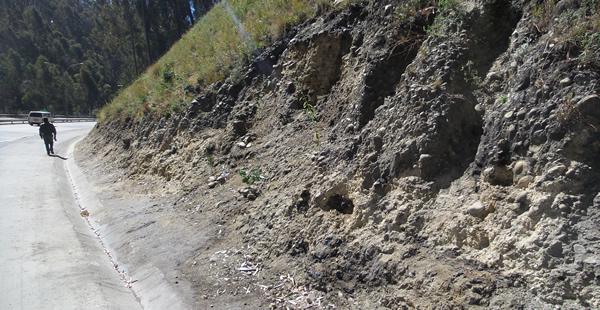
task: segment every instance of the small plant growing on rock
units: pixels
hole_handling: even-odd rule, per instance
[[[452,10],[457,10],[460,4],[459,0],[439,0],[435,2],[438,9],[439,9],[441,13],[446,13]]]
[[[543,32],[547,31],[552,21],[553,17],[553,11],[556,4],[556,0],[546,0],[548,1],[543,1],[537,4],[533,7],[532,14],[534,18],[534,25],[539,32]]]
[[[441,22],[437,22],[437,19],[436,21],[425,29],[428,36],[433,37],[442,37],[444,34],[444,24]]]
[[[241,177],[243,182],[249,185],[252,185],[257,182],[261,180],[262,180],[262,172],[259,168],[254,168],[250,170],[242,169],[240,169],[239,174]]]
[[[508,100],[508,96],[504,94],[502,95],[500,95],[498,99],[500,103],[505,104]]]
[[[569,94],[558,108],[556,113],[556,117],[558,121],[562,124],[566,126],[572,126],[581,121],[583,117],[576,107],[576,103],[573,99],[573,95]]]
[[[309,99],[305,97],[303,101],[303,108],[304,112],[311,121],[316,122],[317,120],[317,116],[315,108],[308,100]]]
[[[430,1],[418,0],[409,0],[401,3],[395,10],[395,14],[398,19],[402,20],[416,16],[419,10],[431,3]]]
[[[461,0],[437,0],[433,2],[437,13],[437,16],[434,21],[430,26],[426,27],[426,33],[431,37],[443,37],[447,35],[448,25],[451,21],[457,17],[465,14],[465,10],[461,6]]]
[[[175,77],[175,73],[173,68],[173,64],[172,62],[164,65],[161,71],[162,82],[166,84],[171,84],[173,81]]]
[[[583,63],[588,64],[595,65],[600,67],[600,35],[599,31],[594,33],[588,33],[583,37],[581,46],[583,50],[581,54],[580,58]]]
[[[311,122],[316,123],[317,123],[318,119],[317,113],[315,107],[309,100],[307,96],[303,96],[305,97],[302,97],[303,105],[303,109],[305,114]],[[321,137],[319,129],[315,126],[314,138],[317,144],[320,144],[320,139]]]
[[[212,154],[207,154],[206,157],[208,168],[210,173],[213,174],[214,172],[214,168],[216,165],[214,157]]]

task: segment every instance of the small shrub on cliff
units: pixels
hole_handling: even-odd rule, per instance
[[[565,126],[572,126],[578,122],[583,118],[579,112],[576,108],[576,103],[573,99],[573,95],[569,94],[564,100],[558,108],[556,112],[556,117],[559,122]]]
[[[306,95],[301,98],[303,110],[305,114],[312,123],[316,123],[318,122],[318,117],[317,112],[314,105],[310,102],[309,98]],[[319,145],[321,140],[321,135],[320,130],[318,126],[318,124],[315,124],[314,129],[314,140],[317,145]]]
[[[396,16],[400,17],[402,19],[412,17],[416,15],[418,11],[428,7],[433,7],[437,9],[437,11],[443,15],[453,10],[458,10],[462,0],[407,0],[401,2],[397,7],[395,11]]]
[[[249,185],[252,185],[262,179],[262,172],[261,170],[257,168],[250,169],[252,170],[241,169],[239,172],[240,177],[242,178],[242,182],[243,182]]]
[[[582,48],[582,52],[580,56],[580,60],[585,64],[594,65],[592,66],[600,67],[600,32],[596,32],[592,33],[586,33],[581,41]],[[600,31],[600,27],[598,27],[598,31]]]
[[[450,18],[464,15],[464,11],[461,5],[461,0],[437,0],[433,2],[437,12],[436,15],[437,15],[433,23],[425,29],[429,37],[442,37],[448,35],[447,30]]]
[[[554,18],[553,11],[556,5],[556,0],[545,0],[541,2],[536,4],[535,4],[532,10],[532,15],[534,19],[534,25],[539,32],[543,32],[547,31],[551,23],[553,18]]]
[[[399,4],[395,10],[395,14],[398,19],[402,20],[413,17],[417,15],[418,11],[428,6],[434,5],[431,0],[407,0],[409,1],[404,1]]]
[[[586,1],[577,11],[571,11],[561,14],[558,20],[555,33],[559,34],[554,38],[560,43],[568,48],[567,57],[570,58],[575,56],[582,64],[600,68],[600,1],[594,0]]]
[[[460,0],[437,0],[435,4],[436,4],[436,6],[442,14],[446,13],[450,11],[454,11],[459,10],[460,2]]]
[[[500,95],[498,98],[498,100],[501,104],[505,104],[508,100],[508,96],[503,94],[504,95]]]
[[[317,116],[315,108],[308,100],[305,100],[303,104],[303,109],[306,115],[311,121],[316,122],[317,120]]]

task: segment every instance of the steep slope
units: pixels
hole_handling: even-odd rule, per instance
[[[540,307],[591,308],[600,307],[599,185],[600,109],[598,61],[598,2],[564,1],[538,4],[531,2],[494,0],[454,2],[422,3],[383,1],[356,4],[305,22],[258,55],[241,74],[202,90],[184,113],[162,116],[149,113],[138,119],[107,121],[99,125],[80,148],[81,154],[101,162],[106,169],[118,165],[124,176],[145,184],[141,189],[172,188],[171,213],[210,221],[220,229],[209,249],[199,249],[186,258],[181,271],[209,301],[223,298],[220,288],[233,293],[242,288],[262,291],[265,305],[300,307],[312,304],[345,308],[456,307]],[[207,283],[219,283],[212,292]]]

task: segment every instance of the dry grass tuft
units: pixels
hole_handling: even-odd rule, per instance
[[[228,0],[220,3],[207,14],[159,60],[127,88],[121,91],[115,99],[100,111],[98,117],[100,122],[112,119],[131,117],[138,119],[148,113],[168,114],[183,109],[191,99],[192,95],[184,91],[191,86],[205,86],[224,79],[237,67],[243,64],[257,48],[263,47],[282,35],[286,28],[307,18],[314,16],[317,12],[333,5],[333,0]]]

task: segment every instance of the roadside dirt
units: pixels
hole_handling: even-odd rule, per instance
[[[165,305],[172,309],[208,308],[223,309],[237,309],[260,308],[259,288],[256,284],[259,278],[250,275],[246,272],[236,270],[246,259],[239,240],[229,239],[219,223],[221,215],[215,212],[200,213],[185,194],[173,201],[173,196],[179,193],[159,180],[151,178],[131,182],[116,170],[102,169],[96,162],[83,158],[80,145],[76,152],[77,163],[85,176],[100,176],[93,179],[86,177],[94,194],[101,203],[88,209],[90,219],[98,229],[98,233],[119,266],[118,271],[124,274],[146,309],[158,309]],[[194,257],[198,252],[207,253],[206,257]],[[228,265],[220,265],[221,261]]]

